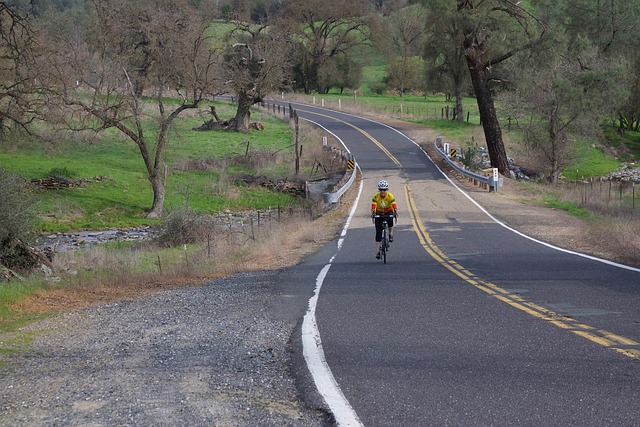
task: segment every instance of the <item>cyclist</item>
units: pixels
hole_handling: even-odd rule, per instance
[[[376,248],[376,258],[380,259],[381,255],[381,250],[380,243],[382,239],[382,224],[383,218],[376,218],[375,215],[391,214],[394,216],[384,219],[387,221],[389,236],[389,242],[393,242],[393,230],[394,218],[397,219],[397,207],[395,199],[391,192],[388,191],[389,185],[385,179],[378,182],[378,191],[373,195],[371,203],[371,216],[374,221],[376,232],[375,236]]]

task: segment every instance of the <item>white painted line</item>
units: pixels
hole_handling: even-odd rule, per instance
[[[438,167],[436,163],[432,161],[434,164],[446,179],[461,193],[475,205],[492,220],[499,225],[510,231],[536,243],[558,251],[574,255],[605,264],[619,268],[637,272],[640,272],[640,268],[637,268],[586,254],[562,248],[537,239],[527,235],[507,225],[496,218],[491,214],[467,193],[454,182]],[[430,158],[426,152],[420,147],[419,148]],[[412,142],[417,145],[413,140]]]
[[[357,196],[355,200],[352,208],[338,240],[338,249],[339,251],[342,247],[343,242],[352,219],[355,214],[358,205],[359,199],[362,193],[363,187],[363,180],[361,180]]]
[[[362,427],[363,425],[338,385],[325,358],[319,331],[317,326],[315,314],[317,303],[322,285],[336,255],[334,255],[324,267],[317,277],[314,295],[310,298],[307,311],[303,319],[302,328],[302,335],[303,355],[318,391],[325,401],[339,426],[343,427]],[[341,233],[341,237],[338,242],[338,252],[341,247],[349,225],[355,213],[363,187],[363,182],[361,181],[357,197],[351,210],[349,216]]]
[[[347,146],[346,145],[336,134],[329,130],[328,129],[317,122],[314,121],[307,118],[301,118],[301,119],[311,123],[321,128],[325,131],[330,134],[341,143],[341,144],[348,153],[351,153]]]
[[[302,331],[303,354],[316,386],[334,416],[338,426],[363,426],[357,415],[345,397],[335,379],[326,361],[323,350],[320,336],[317,327],[315,315],[316,306],[320,290],[324,279],[332,264],[327,264],[321,271],[316,280],[316,287],[314,295],[309,302],[309,307],[303,320]]]

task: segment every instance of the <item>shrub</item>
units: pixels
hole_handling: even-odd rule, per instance
[[[2,205],[0,212],[0,263],[10,268],[19,267],[25,267],[25,257],[22,251],[16,247],[16,241],[28,242],[33,236],[34,219],[32,198],[25,180],[18,176],[12,174],[0,167],[0,198]]]
[[[60,168],[56,167],[57,168],[52,168],[47,174],[48,177],[62,178],[70,180],[76,177],[77,173],[76,172],[65,167]]]
[[[467,168],[472,170],[477,169],[475,161],[478,145],[474,143],[465,148],[463,153],[462,162]]]
[[[157,238],[158,242],[162,245],[168,247],[174,247],[183,244],[198,243],[206,240],[207,234],[211,232],[213,225],[210,217],[205,215],[199,215],[187,208],[182,208],[168,214],[163,223],[162,228]]]
[[[387,87],[384,83],[377,83],[375,84],[370,84],[369,87],[372,93],[374,94],[381,95],[385,94]]]

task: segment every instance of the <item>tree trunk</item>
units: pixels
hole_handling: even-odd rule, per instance
[[[238,105],[235,118],[235,126],[237,131],[245,133],[249,130],[250,113],[250,109],[253,104],[253,99],[249,95],[245,94],[238,94]]]
[[[481,53],[475,51],[479,48],[468,47],[465,55],[476,97],[486,141],[489,155],[492,167],[497,168],[500,173],[505,176],[509,176],[509,168],[508,161],[502,137],[501,129],[498,120],[492,96],[488,84],[486,67],[478,58]]]
[[[211,113],[214,117],[217,123],[220,123],[221,121],[217,113],[216,108],[217,107],[213,106],[214,105],[210,106]]]
[[[549,158],[551,165],[551,170],[548,179],[549,182],[553,184],[557,184],[560,173],[561,173],[559,163],[560,150],[559,149],[559,136],[557,132],[557,120],[553,114],[552,115],[549,121],[549,141],[551,145],[551,150]]]
[[[463,113],[462,94],[462,80],[457,74],[454,78],[455,103],[455,117],[456,121],[460,122],[464,121]]]
[[[156,167],[149,175],[149,180],[151,184],[153,193],[153,201],[151,209],[146,217],[150,219],[157,219],[161,217],[163,213],[164,200],[165,196],[165,192],[166,172],[165,168],[160,168]]]
[[[153,196],[153,202],[151,208],[146,217],[150,219],[157,219],[162,217],[163,213],[165,193],[165,188],[167,176],[167,170],[162,161],[164,148],[166,144],[170,120],[163,120],[160,126],[160,130],[155,147],[155,159],[152,161],[148,146],[144,138],[140,136],[135,140],[140,150],[147,170],[148,178],[152,188]]]

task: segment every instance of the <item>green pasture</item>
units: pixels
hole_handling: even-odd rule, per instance
[[[40,191],[36,193],[36,208],[41,220],[38,227],[41,231],[65,231],[73,229],[90,229],[131,226],[153,223],[145,218],[145,210],[151,207],[153,196],[142,158],[135,144],[114,130],[107,130],[90,142],[72,139],[53,144],[28,140],[4,142],[0,146],[0,165],[28,179],[47,177],[52,170],[69,172],[72,179],[84,179],[88,182],[80,187],[58,190]],[[252,117],[252,121],[262,121],[265,131],[253,131],[246,134],[221,131],[194,131],[194,127],[201,125],[211,115],[179,117],[175,122],[165,156],[165,161],[170,171],[167,182],[165,201],[165,210],[176,209],[187,205],[196,212],[208,212],[225,209],[265,208],[295,204],[295,199],[291,196],[266,190],[234,185],[229,171],[224,170],[224,159],[240,156],[257,151],[287,150],[292,142],[291,130],[285,121],[261,115],[257,110]],[[217,108],[222,119],[230,117],[235,113],[230,104],[218,103]],[[190,164],[198,160],[221,164],[202,171]],[[287,174],[286,169],[261,170],[262,174]],[[154,123],[147,123],[149,140],[153,145]],[[248,173],[257,172],[243,166],[242,172]]]
[[[151,205],[153,197],[141,156],[136,145],[117,131],[110,129],[86,141],[78,138],[50,143],[38,142],[28,139],[0,143],[0,165],[29,179],[47,177],[52,170],[65,170],[73,174],[73,179],[86,179],[87,184],[77,188],[37,192],[37,212],[41,218],[38,228],[45,232],[132,226],[155,223],[145,218],[146,211]],[[234,174],[259,172],[244,164],[225,165],[225,160],[240,157],[258,151],[291,151],[292,133],[286,122],[254,112],[251,120],[264,122],[265,130],[241,134],[233,132],[192,130],[211,118],[206,105],[199,112],[187,111],[174,122],[165,158],[169,170],[164,207],[168,211],[187,206],[197,212],[207,212],[228,209],[268,208],[296,203],[293,197],[279,193],[237,185],[233,181]],[[440,117],[446,105],[452,109],[454,104],[441,96],[340,94],[333,90],[329,94],[308,96],[308,102],[325,100],[327,106],[340,100],[344,108],[350,104],[417,123],[433,129],[447,139],[463,144],[471,140],[471,135],[479,131],[479,119],[474,98],[464,99],[465,116],[469,111],[470,121],[457,122]],[[575,163],[565,169],[564,174],[570,179],[605,175],[619,167],[619,160],[607,156],[594,144],[583,142],[578,150]],[[640,156],[640,138],[638,133],[628,132],[622,137],[614,132],[608,132],[607,136],[628,158]],[[279,164],[258,173],[282,177],[289,173],[290,164]],[[235,112],[234,105],[216,101],[217,111],[222,119],[231,118]],[[153,143],[156,123],[149,121],[145,129],[149,141]],[[517,137],[517,132],[507,132],[503,122],[504,138]],[[193,165],[201,161],[208,165],[204,170]],[[179,101],[167,99],[167,105]],[[107,177],[99,181],[95,177]]]
[[[605,126],[605,137],[608,144],[615,149],[621,161],[630,162],[640,160],[640,132],[636,131],[626,131],[622,133],[618,132],[617,126]]]
[[[443,95],[411,95],[406,94],[402,96],[390,94],[379,95],[371,94],[366,91],[359,91],[355,93],[349,90],[342,93],[337,89],[333,89],[325,94],[316,94],[307,96],[308,102],[331,107],[335,108],[339,106],[344,109],[348,108],[363,111],[369,111],[411,121],[434,120],[442,120],[447,121],[453,117],[455,103],[454,99],[448,100]],[[480,121],[475,99],[465,98],[463,104],[465,122],[478,125]]]
[[[588,144],[582,144],[577,151],[577,159],[575,163],[563,171],[563,175],[570,180],[578,180],[583,178],[587,178],[603,176],[619,168],[620,164],[619,160],[607,156],[600,150]]]

